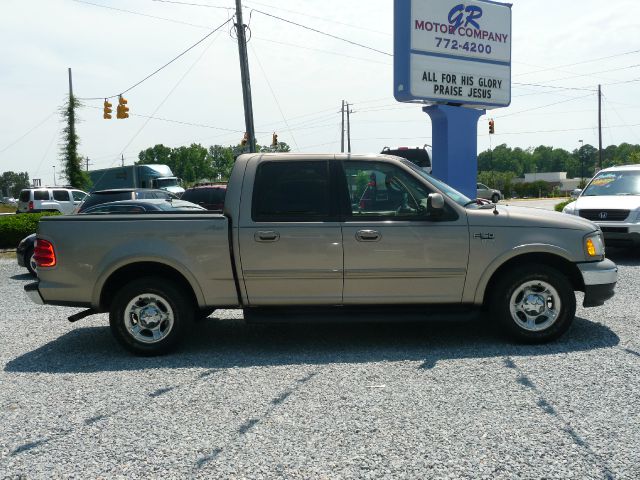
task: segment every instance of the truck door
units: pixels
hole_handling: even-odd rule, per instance
[[[344,161],[343,166],[343,195],[349,201],[343,201],[344,217],[342,224],[344,248],[344,303],[388,304],[435,303],[455,303],[461,301],[466,274],[469,252],[469,239],[467,219],[456,212],[453,207],[446,205],[442,215],[432,216],[427,208],[427,195],[436,191],[408,169],[404,169],[396,164],[380,161],[362,162]]]
[[[303,158],[299,160],[263,160],[248,166],[243,193],[252,199],[243,197],[242,202],[238,237],[242,277],[250,305],[329,305],[341,303],[343,284],[343,258],[341,228],[337,218],[337,200],[330,193],[331,185],[328,161]]]

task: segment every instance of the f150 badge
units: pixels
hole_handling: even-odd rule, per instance
[[[486,240],[494,240],[494,234],[492,233],[474,233],[473,236],[475,239]]]

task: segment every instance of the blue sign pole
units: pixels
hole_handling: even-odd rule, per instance
[[[442,180],[473,200],[477,195],[476,183],[477,179],[477,119],[484,114],[485,110],[467,108],[445,105],[433,105],[422,108],[428,114],[432,122],[432,175]]]

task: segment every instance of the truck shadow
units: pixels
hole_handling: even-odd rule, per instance
[[[640,255],[636,249],[628,248],[624,248],[606,247],[606,256],[611,260],[618,265],[623,266],[640,266]]]
[[[248,325],[241,320],[217,319],[213,317],[193,327],[195,331],[187,338],[179,351],[170,355],[150,358],[136,357],[126,352],[116,344],[107,327],[78,328],[39,348],[9,361],[5,367],[5,372],[63,373],[85,373],[111,371],[126,371],[165,368],[189,368],[224,369],[236,367],[271,366],[304,364],[319,365],[338,363],[359,363],[389,361],[419,361],[417,368],[427,369],[435,367],[438,361],[451,359],[532,356],[549,355],[593,350],[617,346],[620,338],[606,326],[583,318],[576,318],[570,330],[560,340],[542,345],[523,345],[511,343],[479,320],[467,320],[388,323]]]

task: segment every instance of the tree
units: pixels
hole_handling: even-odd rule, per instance
[[[66,125],[63,130],[63,142],[61,150],[62,161],[66,177],[69,184],[76,188],[85,189],[90,185],[89,175],[82,169],[82,159],[78,153],[79,138],[76,132],[76,111],[81,105],[79,101],[74,96],[70,94],[68,99],[62,108],[61,113]]]
[[[208,157],[212,170],[212,180],[223,180],[225,181],[229,179],[236,157],[235,151],[239,147],[224,147],[220,145],[209,146]]]
[[[0,196],[18,197],[21,190],[30,186],[29,176],[27,172],[18,173],[11,171],[5,171],[0,177]]]

